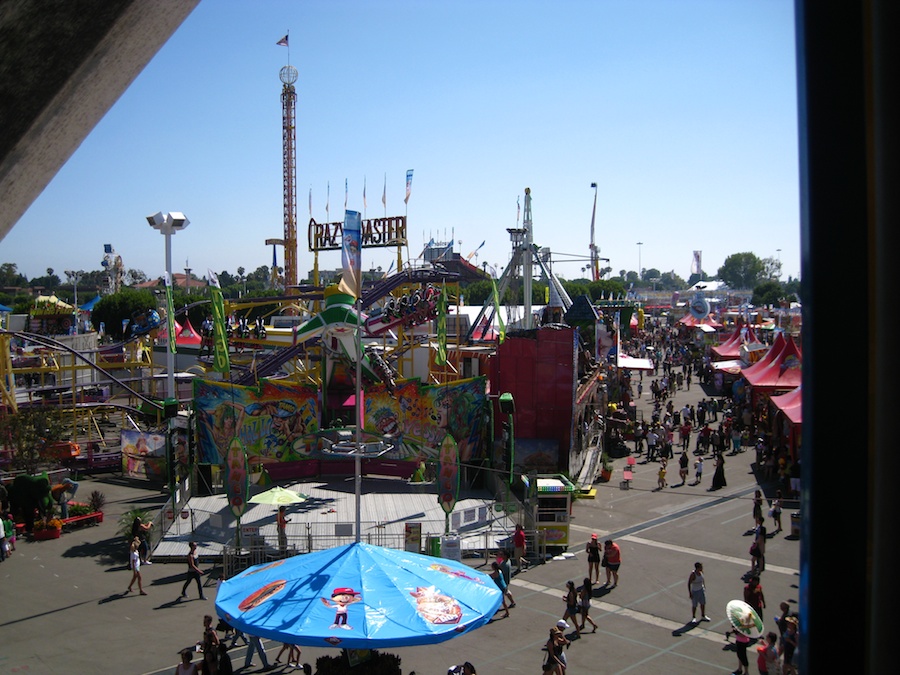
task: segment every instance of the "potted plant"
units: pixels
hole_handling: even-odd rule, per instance
[[[612,463],[606,450],[604,450],[601,455],[601,468],[600,477],[602,482],[607,482],[611,479],[613,467]]]
[[[59,538],[61,534],[62,522],[59,518],[52,518],[48,520],[43,519],[36,521],[35,520],[33,534],[35,540],[43,540]]]

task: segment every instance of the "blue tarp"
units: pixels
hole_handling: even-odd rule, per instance
[[[0,304],[0,313],[10,313],[14,310],[2,304]]]
[[[493,616],[502,602],[501,591],[491,577],[460,562],[360,543],[355,543],[252,567],[221,584],[216,599],[216,613],[233,626],[249,634],[276,641],[304,646],[373,649],[440,643],[485,625]]]
[[[84,304],[79,307],[79,311],[91,311],[97,303],[101,300],[101,296],[97,295],[96,297]]]

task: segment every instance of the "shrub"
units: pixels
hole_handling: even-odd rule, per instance
[[[106,501],[105,495],[101,492],[97,490],[93,490],[90,496],[89,501],[91,512],[100,512],[102,511]]]

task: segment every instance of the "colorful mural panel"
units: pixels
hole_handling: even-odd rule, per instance
[[[442,385],[423,385],[417,379],[398,383],[393,394],[380,386],[365,394],[365,430],[399,439],[394,443],[395,449],[387,456],[398,459],[436,459],[444,437],[449,433],[457,443],[461,463],[482,457],[486,450],[489,427],[489,410],[486,391],[487,378],[478,377]]]
[[[209,464],[222,464],[233,439],[237,436],[246,450],[251,466],[261,463],[307,459],[318,446],[318,433],[321,427],[321,400],[316,387],[263,381],[258,388],[234,386],[219,382],[194,380],[194,397],[198,434],[198,462]],[[486,452],[490,414],[486,391],[487,378],[479,377],[443,385],[423,385],[417,379],[398,383],[393,393],[379,385],[364,393],[365,431],[393,437],[394,448],[385,458],[410,460],[437,459],[439,447],[449,433],[457,443],[461,463],[479,458]]]
[[[265,462],[306,459],[316,446],[321,416],[317,389],[311,386],[287,385],[265,380],[257,387],[245,387],[196,379],[194,383],[194,406],[196,414],[199,446],[198,462],[208,464],[222,464],[233,438],[238,437],[250,457]]]
[[[165,481],[166,453],[166,440],[164,434],[143,432],[135,430],[120,430],[120,442],[125,462],[126,473],[129,477],[148,480]]]

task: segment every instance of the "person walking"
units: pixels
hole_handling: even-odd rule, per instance
[[[140,545],[140,541],[136,536],[132,541],[130,549],[130,563],[133,573],[131,581],[125,593],[130,593],[135,582],[137,582],[140,595],[147,595],[142,586],[142,579],[140,570],[141,564],[139,551]]]
[[[503,576],[502,572],[498,563],[495,561],[491,563],[492,569],[489,576],[493,579],[498,588],[501,590],[502,596],[502,608],[504,612],[503,618],[509,618],[509,607],[507,603],[507,586]]]
[[[744,589],[744,601],[754,609],[761,619],[763,619],[763,611],[766,605],[762,586],[759,582],[759,577],[753,575],[748,582]]]
[[[606,586],[610,588],[615,588],[618,583],[621,560],[621,552],[619,546],[610,539],[604,541],[604,557],[606,561],[606,573],[607,577]]]
[[[751,573],[758,575],[765,569],[765,554],[767,538],[767,531],[762,516],[757,519],[757,524],[754,533],[754,539],[750,549],[751,561]]]
[[[659,459],[660,465],[658,471],[658,485],[657,490],[663,490],[667,485],[666,475],[667,473],[667,460],[664,456]]]
[[[778,533],[782,531],[782,522],[781,518],[782,514],[782,507],[783,497],[781,489],[776,490],[776,496],[772,501],[770,507],[770,514],[776,527],[775,528],[774,533]]]
[[[187,599],[187,589],[193,579],[198,587],[199,599],[206,600],[203,590],[202,583],[202,571],[197,564],[196,557],[196,552],[197,546],[196,542],[192,541],[189,544],[189,553],[187,557],[187,564],[188,566],[187,577],[184,583],[180,597],[180,599]]]
[[[206,675],[217,675],[219,658],[218,647],[220,642],[216,632],[212,625],[212,616],[207,614],[203,619],[203,636],[200,645],[203,656],[202,672]]]
[[[682,486],[686,484],[686,478],[688,474],[688,469],[689,459],[686,450],[683,450],[679,458],[679,476],[681,481],[679,485]]]
[[[497,560],[506,588],[505,594],[509,601],[509,608],[514,608],[516,604],[509,588],[512,572],[512,568],[510,560],[511,554],[510,550],[502,550],[498,553]]]
[[[563,597],[566,608],[561,621],[565,622],[567,619],[571,619],[575,626],[576,631],[580,636],[580,630],[578,624],[578,618],[580,611],[580,600],[577,590],[573,581],[570,580],[566,582],[566,591]]]
[[[753,501],[752,513],[754,529],[762,518],[762,507],[763,499],[761,490],[757,489],[754,494]]]
[[[266,653],[262,646],[260,638],[257,636],[247,634],[247,649],[245,655],[244,669],[250,668],[253,664],[253,656],[254,652],[258,653],[264,669],[269,669],[269,665]]]
[[[589,579],[593,582],[599,583],[600,574],[601,552],[601,547],[599,543],[597,534],[592,534],[590,541],[586,545],[586,552],[588,557],[589,573]]]
[[[521,572],[523,568],[527,570],[529,563],[526,557],[526,534],[521,524],[516,524],[512,538],[514,550],[514,557],[518,572]]]
[[[727,486],[724,470],[725,463],[724,456],[720,453],[716,455],[716,462],[715,469],[710,490],[715,491]]]
[[[283,505],[279,507],[277,515],[277,528],[279,549],[282,555],[286,555],[287,549],[287,545],[286,526],[290,519],[286,518],[286,507]]]
[[[280,663],[281,655],[286,651],[288,651],[288,666],[296,667],[299,665],[299,661],[302,651],[297,645],[282,643],[281,649],[276,657],[275,662],[276,664]]]
[[[701,621],[709,622],[710,620],[705,611],[706,601],[705,579],[703,573],[703,566],[701,562],[695,562],[694,569],[690,575],[688,581],[689,596],[692,604],[692,616],[691,623],[695,624]],[[696,611],[699,604],[701,617],[696,619]]]
[[[782,640],[779,653],[782,658],[783,671],[784,675],[794,675],[798,672],[796,666],[793,662],[794,653],[798,646],[799,642],[798,629],[799,631],[799,623],[797,617],[793,616],[789,616],[785,618],[786,628]]]
[[[760,675],[775,675],[780,672],[779,655],[776,647],[777,637],[775,633],[770,631],[765,637],[764,642],[757,647],[758,656],[757,663]]]
[[[586,622],[590,622],[594,629],[590,632],[596,632],[598,626],[589,615],[593,593],[591,578],[584,578],[582,587],[579,590],[579,601],[581,617],[581,625],[579,629],[579,636],[581,630],[584,630]]]
[[[149,560],[149,547],[147,543],[147,539],[154,523],[143,523],[141,516],[135,516],[132,525],[131,538],[139,537],[140,543],[139,551],[142,564],[152,564]]]
[[[546,644],[547,654],[547,659],[546,663],[551,666],[548,670],[545,666],[544,673],[549,673],[555,675],[565,675],[567,665],[567,661],[564,649],[572,643],[566,637],[563,631],[571,627],[564,620],[560,620],[555,627],[550,629],[550,636]]]
[[[749,661],[747,651],[750,644],[750,638],[739,631],[736,631],[735,650],[739,663],[738,668],[731,675],[750,675],[749,666]],[[728,634],[726,632],[726,640]]]
[[[189,649],[183,649],[181,653],[182,662],[176,666],[175,675],[198,675],[198,664],[192,662],[193,652]]]
[[[703,469],[704,465],[702,455],[696,459],[694,463],[695,475],[695,480],[693,485],[699,485],[702,480]]]

